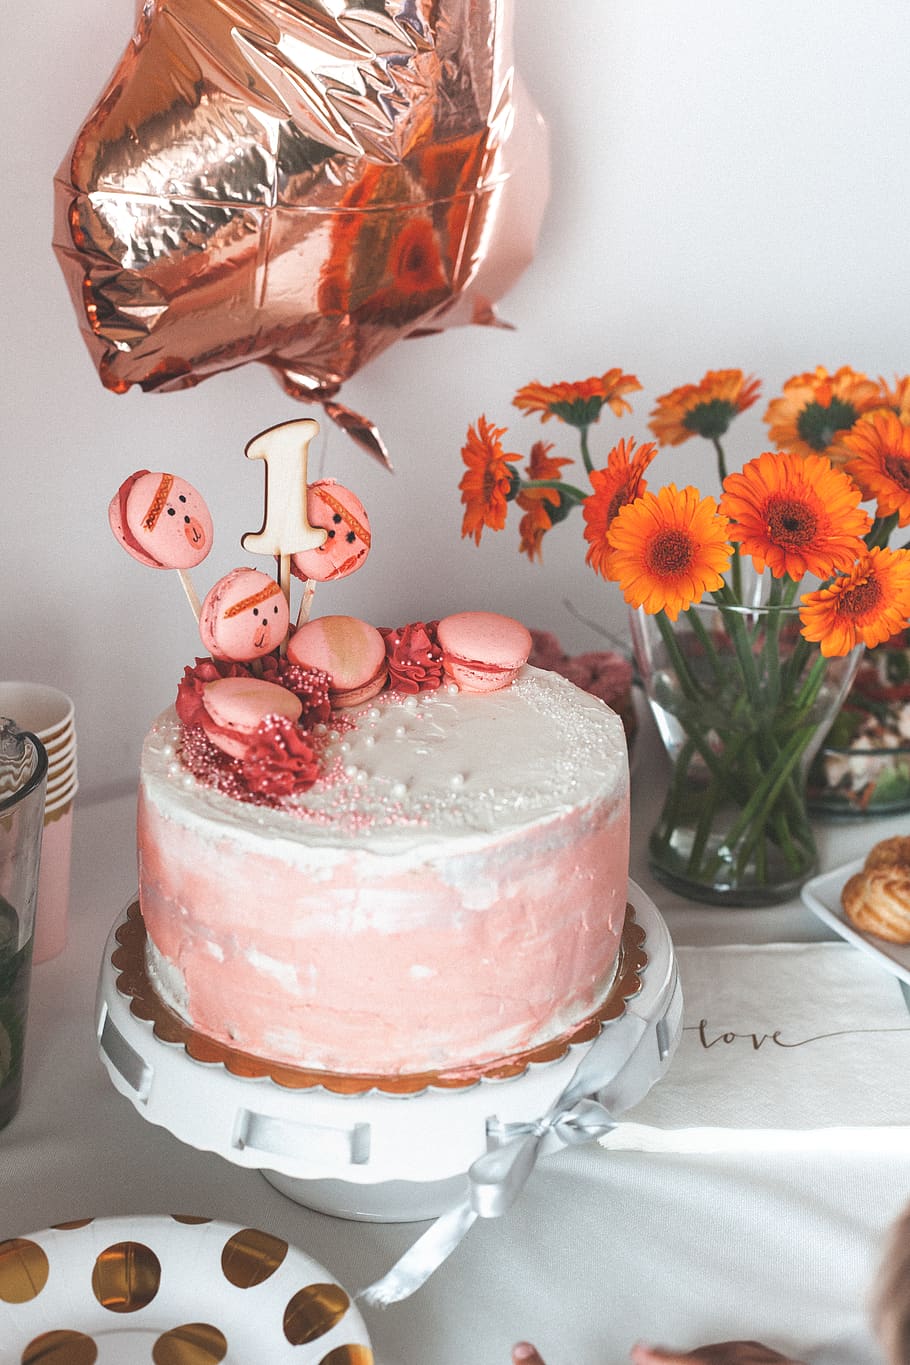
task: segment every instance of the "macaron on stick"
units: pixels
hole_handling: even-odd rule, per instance
[[[319,427],[312,418],[303,418],[280,424],[261,432],[246,445],[246,458],[264,460],[266,468],[265,508],[263,528],[258,532],[245,534],[240,540],[248,552],[279,558],[278,582],[286,602],[290,602],[291,555],[316,548],[326,539],[326,530],[312,527],[307,516],[307,470],[308,448]],[[287,641],[285,637],[280,647],[284,653]]]
[[[277,583],[266,574],[258,570],[242,567],[233,570],[217,582],[209,591],[203,603],[199,623],[200,635],[204,646],[214,658],[253,664],[275,650],[287,636],[289,620],[287,603]]]
[[[201,494],[184,479],[177,475],[139,470],[124,480],[109,505],[109,522],[116,539],[131,556],[148,567],[176,570],[195,618],[199,619],[200,601],[188,572],[206,557],[212,545],[213,527],[211,515]]]
[[[313,527],[325,529],[326,537],[322,545],[315,549],[296,553],[291,558],[291,574],[305,583],[297,620],[298,627],[309,620],[316,583],[332,581],[348,576],[362,567],[371,549],[371,531],[369,519],[361,501],[353,491],[333,479],[321,479],[309,485],[307,491],[307,516]]]

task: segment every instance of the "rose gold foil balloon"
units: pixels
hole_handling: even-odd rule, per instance
[[[342,383],[395,340],[457,323],[497,321],[492,307],[532,257],[548,189],[546,130],[512,67],[511,0],[144,0],[133,40],[57,175],[55,247],[102,382],[110,389],[174,390],[255,359],[274,367],[292,395],[322,402],[328,414],[381,459],[385,452],[371,423],[334,401]]]

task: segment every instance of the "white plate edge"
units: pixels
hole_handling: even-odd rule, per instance
[[[845,917],[839,903],[840,893],[847,880],[864,866],[865,858],[858,858],[814,877],[804,885],[801,891],[801,898],[805,906],[831,927],[847,942],[878,959],[883,968],[910,985],[910,962],[906,965],[892,957],[883,941],[876,940],[855,927]],[[896,949],[904,948],[910,954],[910,945],[892,945]],[[837,898],[837,907],[832,909],[833,889]],[[829,900],[824,899],[825,892],[829,894]]]

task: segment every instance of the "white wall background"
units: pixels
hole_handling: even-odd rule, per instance
[[[336,431],[323,426],[310,467],[356,487],[370,511],[376,541],[366,569],[317,598],[317,612],[356,613],[381,625],[483,605],[557,631],[570,649],[596,647],[596,637],[565,610],[563,598],[622,634],[625,612],[615,590],[585,569],[579,513],[549,535],[542,569],[518,558],[516,514],[508,530],[476,547],[460,539],[459,451],[468,423],[483,411],[527,447],[541,429],[509,406],[515,390],[526,381],[580,378],[619,364],[643,381],[632,422],[605,417],[597,434],[603,455],[619,434],[647,438],[646,418],[656,396],[713,368],[740,367],[763,377],[767,401],[793,372],[846,364],[889,379],[910,369],[910,82],[910,4],[903,0],[587,0],[517,0],[516,41],[519,66],[551,128],[554,190],[534,264],[498,310],[517,330],[462,329],[397,345],[347,385],[341,399],[378,421],[398,469],[390,477]],[[248,366],[181,394],[114,396],[100,387],[50,248],[53,174],[133,31],[134,0],[5,0],[0,43],[0,212],[2,447],[0,470],[0,675],[54,682],[76,698],[83,794],[134,782],[139,743],[150,717],[170,701],[183,664],[197,649],[194,624],[175,577],[144,569],[124,555],[107,531],[106,504],[122,478],[138,467],[179,469],[205,492],[214,514],[218,539],[197,576],[201,591],[244,557],[238,537],[261,524],[261,470],[242,459],[245,440],[264,427],[310,411],[292,402],[263,367]],[[660,455],[651,483],[671,478],[712,488],[713,460],[693,444]],[[738,424],[728,452],[732,465],[764,448],[763,401]],[[575,454],[572,431],[545,429]]]

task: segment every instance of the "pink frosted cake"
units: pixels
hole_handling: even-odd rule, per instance
[[[451,682],[409,694],[393,689],[315,726],[320,773],[306,789],[261,804],[193,762],[186,729],[173,709],[159,718],[146,739],[141,766],[139,825],[140,904],[149,939],[147,966],[159,996],[198,1031],[243,1051],[308,1068],[381,1076],[471,1068],[544,1044],[586,1018],[605,997],[614,973],[626,902],[629,824],[628,758],[621,720],[603,704],[553,673],[525,667],[512,684],[484,694],[461,691]]]
[[[247,445],[247,456],[267,462],[265,525],[241,541],[278,574],[241,566],[217,580],[201,602],[186,572],[205,560],[213,525],[201,494],[179,475],[136,471],[109,504],[110,528],[127,553],[146,566],[179,571],[208,655],[186,669],[174,707],[154,724],[142,753],[138,829],[140,908],[147,936],[146,971],[158,997],[197,1032],[229,1048],[311,1072],[380,1078],[468,1071],[542,1047],[584,1022],[606,998],[615,972],[626,904],[629,831],[628,764],[622,723],[609,707],[556,674],[526,666],[532,637],[521,623],[489,612],[466,612],[385,631],[349,615],[310,616],[315,584],[357,571],[372,543],[369,522],[360,499],[334,480],[306,483],[306,453],[317,423],[305,418],[268,429]],[[294,578],[305,584],[292,609]]]

